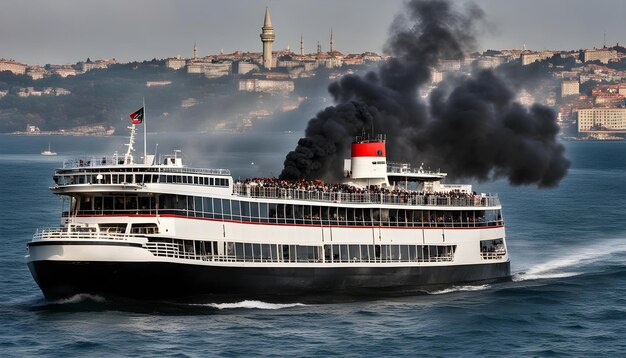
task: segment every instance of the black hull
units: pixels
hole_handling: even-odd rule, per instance
[[[214,300],[255,299],[278,301],[296,298],[305,301],[323,301],[332,296],[371,296],[405,295],[440,289],[456,284],[473,283],[488,283],[508,280],[510,276],[510,262],[484,264],[428,267],[356,267],[334,268],[250,268],[194,265],[157,262],[78,262],[56,261],[34,261],[28,263],[29,269],[47,299],[64,298],[83,293],[112,297],[122,297],[144,299],[169,299],[200,296]]]

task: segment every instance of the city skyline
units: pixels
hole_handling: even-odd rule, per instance
[[[397,0],[383,3],[375,1],[291,1],[275,0],[253,3],[242,1],[210,3],[195,0],[173,3],[165,1],[148,1],[92,3],[88,6],[72,1],[50,3],[38,0],[30,0],[12,4],[0,16],[0,41],[3,45],[3,52],[0,56],[35,65],[72,63],[89,58],[114,58],[123,62],[176,56],[191,57],[193,43],[197,43],[199,56],[224,52],[244,51],[261,52],[262,48],[258,36],[266,6],[269,6],[276,35],[274,51],[288,48],[295,52],[299,51],[301,34],[304,39],[305,52],[314,53],[319,41],[324,51],[328,51],[331,27],[334,31],[334,48],[345,53],[382,52],[390,25],[404,2]],[[477,50],[527,47],[532,50],[589,48],[626,42],[626,25],[620,17],[626,10],[626,3],[615,0],[606,0],[595,2],[554,0],[544,4],[538,0],[521,2],[513,1],[479,0],[474,2],[484,10],[486,19]],[[590,26],[597,23],[602,26]]]

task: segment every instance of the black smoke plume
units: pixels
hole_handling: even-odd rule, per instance
[[[487,180],[503,176],[513,185],[535,184],[541,187],[556,186],[565,175],[570,163],[564,156],[564,147],[555,140],[558,129],[554,112],[547,107],[536,104],[529,108],[515,102],[515,91],[501,77],[489,70],[475,71],[469,76],[459,76],[445,80],[424,100],[421,95],[431,81],[431,71],[441,60],[460,59],[474,47],[477,29],[483,18],[483,12],[473,4],[458,11],[446,0],[412,0],[407,3],[406,11],[395,19],[385,50],[392,58],[375,71],[363,76],[347,75],[329,86],[329,91],[337,104],[323,110],[310,120],[305,131],[305,137],[300,139],[296,148],[286,156],[281,178],[322,178],[328,180],[336,179],[341,175],[343,159],[349,156],[349,148],[353,137],[364,133],[385,133],[387,137],[387,156],[389,160],[417,163],[424,162],[431,167],[444,169],[453,177],[463,177]]]

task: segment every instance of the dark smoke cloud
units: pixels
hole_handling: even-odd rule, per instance
[[[470,76],[450,78],[443,82],[430,94],[428,102],[421,99],[420,94],[430,82],[431,70],[442,59],[459,59],[475,45],[475,35],[483,17],[482,11],[473,4],[459,11],[445,0],[413,0],[408,2],[405,13],[397,17],[392,25],[386,51],[392,58],[375,71],[362,76],[349,75],[330,85],[329,90],[337,105],[322,110],[308,123],[304,138],[300,139],[296,148],[287,155],[281,177],[286,178],[312,178],[337,179],[341,173],[343,158],[348,157],[352,138],[363,133],[386,133],[387,139],[388,159],[393,161],[426,162],[428,166],[444,168],[453,177],[469,177],[484,181],[505,175],[512,185],[535,184],[543,187],[556,186],[566,173],[570,163],[564,156],[564,147],[556,141],[557,127],[554,113],[547,107],[537,105],[527,108],[515,102],[515,91],[524,86],[511,86],[494,72],[487,70],[473,72]]]

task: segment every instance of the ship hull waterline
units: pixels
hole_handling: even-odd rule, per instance
[[[244,267],[201,265],[165,262],[122,262],[42,260],[27,262],[30,271],[46,298],[51,300],[65,298],[80,294],[90,294],[108,297],[119,297],[150,300],[196,298],[203,297],[210,300],[225,301],[252,299],[275,301],[293,300],[317,302],[350,297],[356,298],[412,295],[439,290],[456,285],[493,283],[510,280],[510,261],[469,265],[385,267],[332,267],[327,268],[277,267]]]

